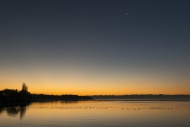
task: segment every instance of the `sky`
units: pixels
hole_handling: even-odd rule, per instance
[[[190,12],[190,0],[91,0],[12,0],[0,0],[0,90],[7,88],[20,90],[23,82],[27,85],[31,93],[60,94],[95,95],[103,94],[115,95],[124,94],[190,94]]]

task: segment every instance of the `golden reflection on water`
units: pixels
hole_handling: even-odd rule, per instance
[[[118,118],[123,117],[127,118],[148,116],[153,116],[155,113],[157,117],[160,116],[166,116],[165,113],[168,116],[172,115],[173,113],[178,114],[182,113],[182,111],[184,115],[188,113],[190,113],[190,103],[188,102],[140,102],[112,101],[106,101],[108,102],[100,101],[85,101],[83,102],[63,102],[43,103],[33,103],[30,107],[28,112],[32,114],[37,114],[39,113],[44,115],[45,116],[49,114],[58,116],[73,117],[79,117],[84,115],[91,116],[99,116],[109,118],[114,116],[114,118]]]
[[[76,126],[77,124],[84,125],[94,125],[99,123],[99,126],[107,125],[114,126],[115,124],[123,126],[127,124],[137,126],[141,123],[145,125],[154,124],[158,123],[164,125],[177,125],[176,120],[179,123],[184,122],[180,124],[190,125],[188,118],[190,117],[190,102],[177,102],[155,101],[80,101],[78,102],[59,102],[33,103],[28,106],[25,113],[24,118],[20,120],[29,125],[34,126],[38,126],[42,125],[53,126],[52,124],[60,125]],[[5,109],[1,109],[0,116],[0,120],[3,125],[10,125],[14,124],[21,125],[18,121],[16,115],[10,118],[11,115],[7,115],[6,107]],[[21,110],[17,110],[18,112]]]

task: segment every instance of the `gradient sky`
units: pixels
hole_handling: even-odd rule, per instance
[[[190,0],[91,0],[0,0],[0,90],[5,88],[16,89],[20,89],[23,82],[27,84],[31,93],[62,94],[77,94],[82,95],[105,94],[179,94],[190,94]]]

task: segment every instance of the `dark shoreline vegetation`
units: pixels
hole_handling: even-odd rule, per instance
[[[32,93],[28,92],[28,88],[25,83],[24,84],[23,82],[21,91],[20,91],[13,89],[5,89],[1,91],[0,92],[0,107],[5,106],[19,105],[19,106],[31,104],[29,103],[34,102],[40,102],[57,101],[76,101],[87,100],[91,100],[93,99],[89,96],[85,96],[71,95],[54,95],[36,94],[30,94]]]
[[[137,100],[144,101],[190,101],[190,95],[166,95],[162,94],[156,95],[149,94],[143,95],[101,95],[87,96],[69,95],[55,95],[37,94],[32,94],[23,88],[21,91],[10,89],[5,89],[1,91],[0,92],[0,106],[2,103],[7,104],[19,104],[33,102],[38,102],[57,101],[71,101],[90,100],[118,100],[135,101],[139,101]]]
[[[94,100],[116,100],[135,101],[190,101],[190,95],[166,95],[162,94],[156,95],[151,94],[139,95],[140,94],[134,95],[101,95],[87,96],[69,95],[54,95],[36,94],[30,94],[32,93],[28,92],[28,88],[25,83],[23,83],[22,88],[22,90],[20,91],[12,89],[5,89],[1,91],[0,92],[0,106],[19,105],[26,105],[31,103],[32,102],[40,102],[59,101],[75,101]]]
[[[0,92],[0,106],[5,105],[20,105],[24,104],[23,105],[27,104],[31,102],[40,102],[57,101],[74,101],[91,100],[93,99],[89,96],[85,96],[71,95],[53,95],[37,94],[31,94],[31,93],[24,90],[18,91],[19,90],[6,89],[1,91]]]

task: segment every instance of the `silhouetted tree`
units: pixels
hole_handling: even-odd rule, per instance
[[[19,94],[18,96],[18,91],[17,90],[9,89],[3,89],[5,90],[1,91],[0,97],[0,101],[5,101],[9,102],[10,100],[10,102],[17,101]]]
[[[28,91],[28,85],[27,87],[25,83],[23,83],[22,86],[22,90],[21,91],[29,92]]]
[[[28,92],[28,88],[24,82],[22,85],[22,87],[21,91],[18,92],[18,90],[7,89],[0,91],[0,102],[6,102],[10,103],[15,102],[13,103],[20,102],[30,102],[32,99],[32,95]]]

